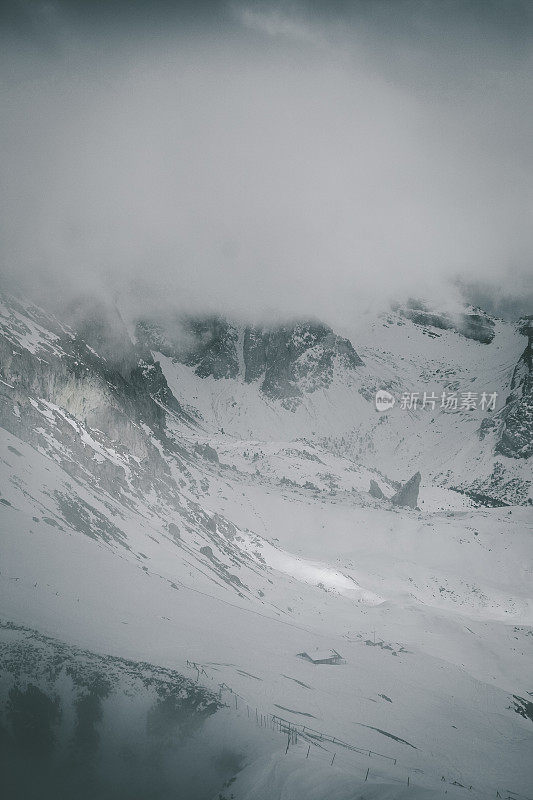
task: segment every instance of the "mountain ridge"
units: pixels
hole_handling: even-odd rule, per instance
[[[190,678],[225,704],[207,719],[193,716],[197,739],[189,739],[187,719],[171,716],[166,740],[173,754],[206,753],[206,764],[223,762],[237,800],[269,800],[274,785],[280,796],[291,786],[297,800],[308,800],[307,783],[297,777],[305,765],[321,796],[348,798],[371,787],[377,799],[389,797],[398,780],[414,783],[421,797],[442,797],[442,776],[451,797],[472,784],[471,797],[482,800],[504,786],[527,792],[530,724],[514,698],[527,698],[533,599],[530,595],[530,516],[524,484],[509,486],[529,459],[493,455],[498,432],[491,426],[480,440],[478,412],[395,408],[381,415],[374,406],[374,389],[385,384],[400,397],[409,381],[461,390],[463,380],[478,392],[499,364],[498,389],[510,388],[524,337],[498,321],[491,344],[466,339],[453,330],[432,331],[391,312],[352,347],[361,364],[340,358],[313,360],[310,372],[290,372],[300,396],[290,405],[261,391],[262,374],[246,382],[246,364],[236,346],[238,371],[235,377],[200,376],[196,368],[206,360],[185,362],[134,340],[126,325],[98,311],[95,324],[76,331],[28,302],[5,298],[0,311],[0,454],[2,541],[2,641],[22,664],[43,635],[84,651],[46,645],[58,668],[54,682],[38,671],[4,665],[0,690],[8,712],[0,724],[11,746],[17,737],[10,710],[38,700],[43,708],[66,708],[65,720],[50,722],[49,748],[59,760],[70,717],[100,696],[91,686],[68,688],[72,664],[99,663],[99,686],[108,684],[86,773],[92,780],[112,751],[119,775],[125,770],[121,746],[113,750],[109,742],[127,743],[128,694],[107,675],[107,655],[130,660],[130,672],[152,674],[147,664],[171,669],[174,683],[190,686]],[[477,457],[481,473],[506,465],[491,495],[513,505],[493,508],[469,497]],[[291,370],[306,352],[343,347],[325,328],[296,347],[289,359]],[[321,733],[320,748],[311,739],[289,745],[271,723],[278,714],[302,736],[303,721]],[[393,498],[411,474],[421,471],[417,509],[395,505]],[[304,663],[297,653],[335,648],[345,663],[331,668]],[[158,700],[142,688],[135,718],[142,727],[139,741],[154,743],[146,728],[146,704]],[[431,473],[446,469],[445,452],[431,453],[438,441],[457,460],[446,480]],[[229,764],[224,760],[228,735],[237,750]],[[522,365],[510,392],[523,392]],[[472,759],[467,742],[482,742]],[[210,788],[194,800],[213,800]],[[381,753],[379,766],[366,753]],[[244,348],[244,331],[233,342]],[[332,740],[355,745],[341,750]]]

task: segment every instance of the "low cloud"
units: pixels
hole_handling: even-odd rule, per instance
[[[9,285],[52,298],[90,292],[116,296],[131,310],[220,311],[246,318],[316,316],[335,324],[409,296],[423,296],[441,307],[454,307],[468,286],[475,302],[477,285],[495,306],[510,308],[531,291],[531,193],[530,18],[521,3],[502,4],[500,25],[490,4],[461,4],[469,12],[452,25],[438,4],[397,3],[394,16],[388,3],[312,7],[263,4],[214,4],[212,14],[195,15],[189,6],[173,17],[167,7],[134,5],[146,13],[141,24],[119,3],[114,16],[93,20],[82,2],[75,17],[63,5],[32,4],[31,26],[4,35],[3,141],[0,162],[3,177],[2,258]]]

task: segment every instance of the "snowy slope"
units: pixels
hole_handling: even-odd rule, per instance
[[[329,384],[303,392],[299,402],[289,408],[261,392],[261,379],[247,383],[242,375],[229,378],[202,377],[175,358],[154,351],[154,356],[160,363],[171,390],[184,406],[200,412],[203,423],[209,431],[222,431],[238,439],[307,439],[335,452],[379,470],[397,480],[404,480],[419,469],[433,483],[458,488],[506,502],[526,502],[531,495],[532,476],[530,463],[495,453],[503,422],[502,415],[510,390],[513,373],[528,340],[513,325],[496,319],[494,325],[494,339],[488,344],[467,338],[453,330],[444,330],[422,326],[391,311],[391,314],[351,333],[352,340],[364,363],[351,370],[337,362]],[[386,389],[396,397],[396,405],[385,413],[377,413],[374,400],[377,389]],[[458,395],[458,409],[441,410],[442,397],[454,392]],[[495,410],[481,410],[482,394],[496,395]],[[473,393],[477,407],[474,411],[460,407],[464,393]],[[402,408],[403,393],[418,395],[417,407]],[[424,392],[436,401],[423,407]]]
[[[3,312],[0,462],[2,561],[0,571],[4,646],[23,654],[37,642],[61,666],[53,682],[36,668],[21,677],[11,662],[1,664],[4,697],[18,681],[58,694],[70,709],[65,681],[72,663],[101,663],[102,657],[128,660],[170,670],[174,682],[193,679],[227,706],[199,722],[196,739],[170,738],[180,757],[218,762],[229,740],[236,754],[231,768],[214,771],[196,797],[292,798],[417,797],[488,797],[507,789],[527,796],[533,777],[530,766],[533,727],[525,711],[530,694],[533,613],[530,509],[524,507],[486,508],[430,480],[430,458],[411,443],[392,457],[405,420],[424,420],[399,409],[381,417],[359,390],[381,361],[377,343],[357,346],[365,363],[343,381],[340,369],[328,387],[305,394],[293,412],[264,396],[254,382],[197,377],[192,367],[160,357],[167,388],[136,371],[118,375],[90,345],[73,348],[74,333],[37,309],[7,299]],[[127,703],[127,680],[121,678],[97,725],[103,744],[110,741],[117,710],[141,729],[152,692],[135,712]],[[426,471],[417,510],[402,509],[367,495],[371,478],[388,498],[425,457]],[[472,341],[469,366],[480,386],[495,362],[511,365],[518,343],[508,330],[507,344],[483,365]],[[354,460],[347,434],[363,418],[374,423],[375,451]],[[413,326],[413,347],[405,340],[406,377],[415,377],[427,355],[424,336]],[[460,446],[473,423],[467,414],[442,421],[443,434]],[[336,648],[345,664],[316,666],[297,656],[300,652]],[[457,338],[441,340],[435,364],[455,353]],[[59,739],[72,735],[66,721],[58,731]],[[180,404],[165,405],[168,388]],[[383,338],[383,353],[393,342]]]

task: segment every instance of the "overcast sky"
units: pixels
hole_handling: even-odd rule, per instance
[[[456,305],[461,292],[508,317],[533,311],[532,82],[533,3],[524,0],[366,0],[292,3],[81,1],[36,2],[17,0],[2,4],[1,36],[2,106],[0,166],[2,189],[0,224],[2,269],[10,285],[70,298],[82,290],[113,295],[135,310],[177,307],[189,311],[215,310],[248,318],[316,316],[335,325],[410,296],[422,296],[441,309]]]

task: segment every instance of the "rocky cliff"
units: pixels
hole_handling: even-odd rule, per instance
[[[165,327],[152,320],[139,320],[136,329],[137,339],[144,348],[160,352],[193,368],[198,376],[218,379],[240,377],[247,383],[258,381],[262,392],[272,399],[280,401],[287,407],[295,407],[302,395],[330,385],[334,376],[335,366],[339,364],[351,371],[364,364],[350,342],[334,333],[329,327],[319,323],[307,322],[270,327],[248,326],[240,327],[218,317],[176,319]]]
[[[521,333],[528,337],[527,345],[513,373],[511,384],[511,392],[508,398],[502,416],[504,421],[496,451],[500,454],[512,458],[529,458],[533,453],[533,317],[521,319],[519,324]]]

